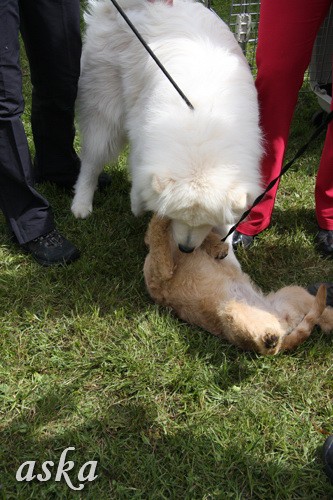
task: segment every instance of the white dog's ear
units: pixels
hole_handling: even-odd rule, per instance
[[[163,178],[157,175],[153,175],[152,182],[152,187],[155,192],[159,194],[161,194],[170,184],[174,184],[174,180],[170,178]]]

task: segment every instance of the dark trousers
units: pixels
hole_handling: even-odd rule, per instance
[[[32,99],[31,122],[35,148],[35,161],[38,177],[45,180],[65,182],[76,178],[79,168],[79,160],[73,148],[74,131],[74,107],[80,70],[81,41],[80,32],[80,7],[79,0],[1,0],[0,5],[0,207],[18,240],[22,244],[50,231],[54,228],[53,216],[48,201],[37,192],[34,186],[34,178],[27,139],[21,119],[24,106],[22,91],[22,79],[19,55],[19,31],[21,31],[29,61],[32,86]]]

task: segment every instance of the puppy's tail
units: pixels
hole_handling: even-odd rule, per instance
[[[326,306],[326,297],[327,293],[325,285],[321,285],[318,290],[316,296],[314,300],[311,308],[302,320],[291,332],[286,334],[284,338],[282,343],[281,350],[289,350],[294,348],[306,340],[310,335],[313,329],[318,322],[320,317],[324,311]]]

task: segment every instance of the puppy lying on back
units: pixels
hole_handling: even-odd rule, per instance
[[[145,240],[150,249],[144,264],[144,273],[147,289],[151,296],[158,304],[171,307],[182,320],[200,327],[216,335],[224,338],[233,344],[243,349],[255,351],[262,354],[275,354],[282,350],[288,350],[294,348],[309,337],[315,325],[319,325],[327,333],[333,328],[333,308],[326,307],[326,287],[321,285],[315,298],[300,286],[288,286],[265,296],[251,281],[248,275],[243,272],[238,263],[226,257],[228,248],[217,233],[211,232],[200,247],[191,254],[184,254],[179,251],[172,237],[170,220],[153,216],[148,229]]]

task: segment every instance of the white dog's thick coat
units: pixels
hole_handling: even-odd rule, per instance
[[[248,65],[229,28],[215,15],[200,3],[189,0],[175,0],[172,7],[161,1],[150,3],[146,0],[123,0],[119,2],[132,22],[193,105],[194,111],[188,107],[118,13],[109,0],[90,1],[90,14],[86,15],[87,28],[84,43],[77,109],[82,142],[82,167],[76,186],[72,209],[75,217],[86,218],[92,210],[93,193],[96,188],[98,176],[107,162],[116,160],[127,139],[130,144],[130,166],[132,181],[131,199],[132,211],[136,216],[147,209],[172,219],[175,241],[189,248],[199,246],[212,227],[219,226],[222,233],[260,192],[259,164],[262,151],[258,115],[257,95]]]

